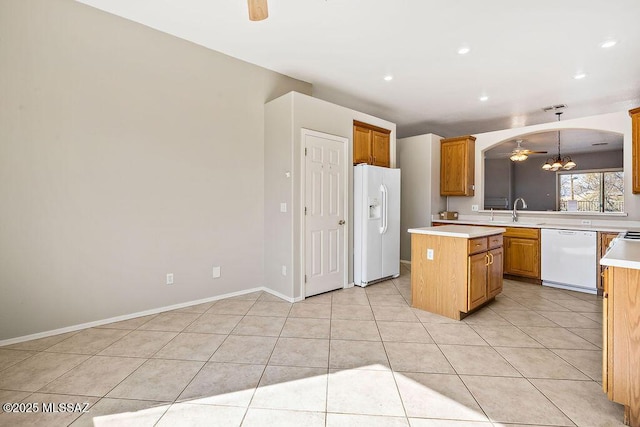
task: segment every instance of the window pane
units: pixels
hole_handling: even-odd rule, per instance
[[[624,175],[623,171],[616,171],[614,172],[604,172],[604,212],[624,212]]]
[[[559,174],[559,199],[561,211],[584,211],[597,212],[601,211],[602,207],[601,187],[602,183],[602,173],[594,172],[589,173],[577,173]]]

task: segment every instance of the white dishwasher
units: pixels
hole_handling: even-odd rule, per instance
[[[595,294],[597,293],[597,269],[598,265],[596,253],[597,249],[597,233],[593,231],[563,230],[552,229],[541,229],[541,276],[544,286],[547,286]]]

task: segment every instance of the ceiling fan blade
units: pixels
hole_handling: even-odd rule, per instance
[[[266,19],[268,16],[268,9],[267,0],[248,0],[249,19],[252,21],[260,21]]]
[[[546,154],[549,152],[545,151],[539,151],[529,150],[525,150],[523,151],[527,154]]]

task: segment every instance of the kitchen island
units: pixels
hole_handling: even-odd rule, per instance
[[[411,276],[412,304],[413,307],[458,320],[490,301],[502,291],[503,259],[503,235],[505,228],[461,225],[446,225],[444,226],[408,229],[411,234],[412,261]]]
[[[601,260],[601,265],[606,266],[603,299],[603,389],[607,394],[609,399],[625,406],[624,424],[640,427],[640,242],[617,239]]]

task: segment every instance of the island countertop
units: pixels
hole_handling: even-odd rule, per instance
[[[619,239],[606,253],[600,261],[601,265],[627,268],[636,269],[640,269],[640,242],[636,241],[627,241]]]
[[[465,238],[470,239],[498,234],[506,232],[506,228],[494,227],[489,227],[470,225],[446,225],[442,226],[414,228],[408,230],[409,233],[434,235],[452,237]]]

